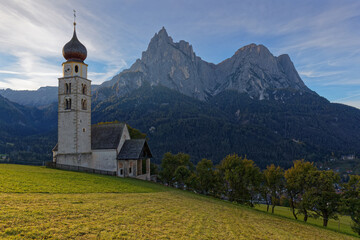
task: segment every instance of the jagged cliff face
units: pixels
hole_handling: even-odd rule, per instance
[[[225,90],[229,89],[247,93],[252,97],[262,100],[263,98],[268,99],[270,92],[276,90],[289,88],[301,91],[310,91],[305,85],[298,74],[288,55],[282,55],[278,57],[274,57],[265,46],[261,45],[251,44],[241,48],[230,58],[217,65],[217,69],[220,73],[218,75],[223,77],[218,81],[221,85],[214,93],[216,94]]]
[[[248,93],[250,97],[262,100],[268,98],[272,91],[279,89],[290,88],[300,91],[310,92],[299,76],[295,68],[288,55],[282,55],[278,57],[274,57],[267,48],[262,45],[251,44],[240,49],[230,58],[216,65],[202,60],[201,58],[196,56],[191,45],[183,40],[175,44],[163,27],[151,40],[147,50],[142,53],[142,57],[133,64],[130,69],[125,70],[109,81],[104,83],[102,87],[111,87],[116,90],[116,94],[121,96],[138,88],[147,82],[151,85],[161,85],[178,91],[186,95],[202,100],[215,95],[225,90],[235,90],[242,93]]]

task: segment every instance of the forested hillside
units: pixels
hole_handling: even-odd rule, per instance
[[[177,92],[161,86],[152,87],[146,85],[123,97],[113,97],[106,101],[94,102],[93,117],[93,122],[119,120],[124,121],[146,133],[156,161],[159,161],[163,154],[168,151],[177,152],[185,152],[191,155],[195,163],[205,157],[217,162],[229,153],[237,153],[252,159],[263,168],[270,163],[276,163],[286,167],[290,166],[293,160],[303,158],[310,161],[325,161],[333,153],[339,156],[351,152],[357,152],[360,147],[360,141],[356,138],[360,132],[360,127],[355,124],[360,121],[360,111],[354,108],[337,104],[331,104],[325,99],[313,94],[302,94],[285,90],[276,92],[269,101],[252,100],[248,95],[230,91],[225,92],[214,97],[205,102],[188,97]],[[274,100],[281,97],[282,101]]]

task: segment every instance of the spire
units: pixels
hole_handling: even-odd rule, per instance
[[[76,10],[73,10],[74,16],[74,24],[73,22],[74,28],[74,32],[76,29],[75,30],[76,26]]]
[[[76,30],[76,12],[77,11],[73,10],[74,14],[74,24],[73,22],[74,27],[74,31],[72,39],[63,47],[63,55],[66,60],[71,61],[69,60],[75,61],[79,61],[83,62],[86,59],[87,55],[87,51],[84,45],[77,39]]]

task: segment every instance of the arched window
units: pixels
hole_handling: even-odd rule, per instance
[[[65,99],[65,109],[67,110],[71,109],[71,99]]]
[[[79,69],[78,70],[78,65],[75,65],[75,72],[78,73]]]
[[[65,93],[68,94],[69,92],[69,87],[68,83],[65,83]]]
[[[86,95],[87,93],[87,88],[86,84],[82,84],[82,94]]]
[[[68,86],[69,92],[67,93],[71,94],[71,83],[69,83]]]
[[[87,100],[86,99],[82,99],[81,102],[82,106],[82,110],[87,110]]]

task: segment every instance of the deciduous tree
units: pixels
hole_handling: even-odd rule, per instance
[[[304,200],[309,204],[309,209],[315,213],[315,216],[323,218],[323,226],[327,226],[329,219],[338,219],[337,215],[339,208],[340,194],[336,193],[335,185],[339,183],[340,178],[338,174],[337,174],[332,171],[313,171],[306,177],[309,179],[305,180],[310,184],[303,196]]]
[[[190,161],[190,156],[187,154],[183,153],[179,153],[175,155],[170,152],[164,154],[161,165],[160,177],[162,181],[168,183],[169,185],[173,185],[176,180],[176,176],[175,174],[178,168],[182,166],[186,168],[192,172],[194,168],[193,165]],[[178,178],[184,172],[183,170],[179,170],[178,174]],[[182,172],[181,174],[179,173]]]
[[[308,218],[307,204],[301,196],[305,194],[306,189],[309,185],[307,182],[308,176],[311,172],[317,170],[313,163],[307,162],[303,160],[296,160],[291,168],[285,171],[286,186],[285,185],[290,205],[294,218],[297,219],[297,215],[300,213],[304,214],[304,221],[306,222]],[[299,210],[296,212],[296,208]]]
[[[271,196],[272,212],[273,213],[274,213],[274,209],[279,199],[284,183],[284,171],[281,167],[277,166],[277,167],[273,164],[272,164],[266,168],[263,173],[264,175],[265,185],[266,185]]]
[[[229,199],[235,201],[253,206],[253,199],[259,188],[261,180],[261,173],[259,168],[255,165],[253,161],[245,158],[240,157],[234,153],[233,155],[229,155],[223,159],[218,167],[221,176],[222,176],[225,183],[225,192],[229,197]]]
[[[215,177],[215,173],[213,168],[213,164],[211,160],[205,159],[203,159],[197,164],[196,169],[197,178],[198,186],[198,190],[204,194],[208,194],[209,192],[213,192],[215,185],[215,181],[216,181]]]
[[[351,228],[352,226],[353,231],[360,235],[360,176],[351,175],[350,178],[349,182],[343,185],[342,203],[343,212],[351,217],[352,221]]]

